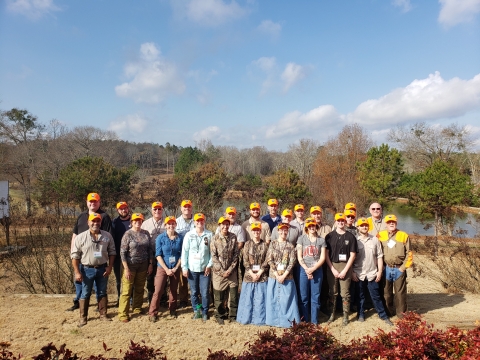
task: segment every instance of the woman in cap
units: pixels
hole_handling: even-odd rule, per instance
[[[154,247],[153,242],[148,231],[141,229],[144,218],[143,214],[135,213],[131,215],[131,229],[127,230],[122,238],[120,250],[120,254],[123,266],[122,287],[122,292],[119,303],[118,315],[121,322],[129,322],[129,310],[130,304],[129,300],[133,292],[133,298],[132,309],[134,314],[140,314],[142,311],[143,296],[146,278],[152,271],[154,256]]]
[[[313,218],[308,218],[305,222],[305,234],[301,236],[297,242],[297,256],[300,266],[299,287],[300,297],[299,308],[302,321],[311,322],[317,325],[318,321],[318,313],[320,309],[320,295],[323,278],[323,271],[322,266],[325,262],[326,246],[325,239],[319,236],[317,231],[319,227]]]
[[[268,263],[266,259],[268,247],[264,239],[261,239],[262,225],[260,222],[255,222],[250,225],[252,237],[251,240],[247,241],[243,249],[243,261],[245,268],[245,274],[243,280],[237,315],[237,322],[244,324],[265,325],[266,317],[266,301],[268,273]]]
[[[155,278],[155,289],[149,309],[149,320],[156,323],[161,298],[166,287],[167,278],[170,284],[169,305],[170,316],[176,319],[177,297],[177,288],[181,273],[181,255],[183,240],[183,236],[178,234],[175,229],[177,225],[175,216],[167,216],[164,222],[167,231],[162,233],[156,238],[155,256],[157,261],[157,272]]]
[[[272,241],[267,252],[267,261],[270,267],[269,276],[267,286],[266,315],[266,324],[271,326],[284,327],[286,328],[291,327],[294,320],[297,324],[300,320],[297,302],[297,296],[292,272],[296,259],[296,252],[293,244],[287,241],[289,224],[281,222],[278,226],[278,239]]]

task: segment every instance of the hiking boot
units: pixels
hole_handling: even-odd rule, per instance
[[[107,297],[102,297],[98,302],[98,310],[100,314],[100,320],[105,321],[112,321],[112,319],[108,318],[107,315]]]
[[[349,317],[348,312],[344,312],[343,317],[342,325],[344,326],[348,325],[349,321]]]
[[[173,311],[170,311],[170,317],[173,318],[177,318],[177,312],[175,310],[171,310]]]
[[[77,300],[73,300],[73,306],[69,308],[68,308],[64,311],[73,311],[77,309],[79,309],[79,301]]]
[[[359,316],[358,319],[359,322],[364,322],[365,320],[364,316]]]
[[[205,324],[208,319],[208,316],[209,315],[205,314],[202,316],[202,320]]]

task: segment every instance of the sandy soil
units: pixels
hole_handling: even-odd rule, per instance
[[[267,329],[266,327],[246,326],[235,324],[218,325],[212,317],[207,323],[191,320],[191,309],[183,309],[179,311],[179,317],[173,320],[167,318],[168,310],[163,308],[160,320],[154,324],[150,323],[146,315],[136,317],[130,322],[125,324],[118,321],[115,307],[109,307],[109,315],[113,318],[113,322],[100,322],[93,306],[90,307],[88,324],[81,329],[77,329],[78,312],[65,312],[66,308],[71,306],[73,295],[36,295],[6,294],[1,287],[8,280],[0,275],[0,341],[7,341],[11,343],[10,350],[29,358],[40,353],[41,347],[51,342],[58,346],[64,343],[73,351],[82,356],[104,354],[109,357],[123,356],[118,351],[127,349],[129,340],[137,342],[144,341],[148,346],[161,347],[169,359],[205,359],[209,348],[213,351],[226,349],[238,354],[245,349],[245,343],[256,339],[257,332]],[[451,326],[457,326],[461,328],[472,328],[480,318],[480,295],[445,293],[441,286],[425,275],[430,265],[427,259],[420,256],[416,258],[417,268],[415,272],[408,270],[408,300],[409,308],[423,315],[427,321],[442,329]],[[336,338],[343,342],[369,334],[373,334],[378,327],[388,331],[388,326],[381,321],[373,310],[367,313],[367,318],[364,323],[356,322],[354,313],[350,316],[351,322],[347,327],[342,327],[340,318],[330,325],[329,329]],[[104,341],[112,350],[105,354],[103,347]],[[115,300],[112,295],[111,306]]]

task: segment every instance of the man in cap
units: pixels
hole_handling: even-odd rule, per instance
[[[115,245],[116,253],[120,255],[120,250],[121,242],[122,238],[126,231],[131,228],[130,213],[128,204],[125,202],[118,202],[116,206],[118,216],[112,221],[113,237]],[[116,256],[113,267],[114,272],[116,281],[117,293],[117,307],[119,302],[121,283],[121,270],[122,264],[120,256]]]
[[[100,229],[108,232],[112,235],[112,224],[110,216],[99,207],[101,206],[100,195],[97,193],[89,193],[86,198],[87,210],[83,211],[77,218],[75,225],[73,229],[72,240],[72,248],[75,239],[77,235],[89,229],[88,220],[89,215],[95,213],[100,214],[101,218],[101,225]],[[79,308],[79,300],[82,294],[82,282],[75,281],[76,296],[73,301],[74,303],[72,307],[67,309],[67,311],[71,311],[75,310]],[[97,301],[99,300],[97,296]]]
[[[151,208],[152,217],[144,221],[141,226],[141,230],[146,230],[150,235],[153,242],[155,243],[156,239],[159,235],[165,231],[163,208],[162,202],[158,201],[153,201]],[[155,291],[154,283],[155,277],[157,270],[157,262],[153,260],[153,267],[152,272],[148,274],[146,283],[148,295],[148,304],[150,305],[153,295]]]
[[[193,210],[193,206],[192,201],[188,199],[184,199],[181,203],[180,210],[181,208],[181,215],[176,220],[177,224],[176,231],[179,235],[184,236],[188,232],[194,229]],[[188,281],[186,277],[181,276],[178,283],[179,303],[179,308],[185,308],[188,304]]]
[[[291,225],[291,221],[293,216],[293,213],[291,209],[285,209],[282,213],[281,219],[281,223],[289,224],[287,240],[295,247],[296,247],[297,242],[298,238],[300,235],[300,230],[294,226]],[[275,240],[279,238],[278,231],[278,225],[272,230],[271,240]]]
[[[355,236],[357,236],[357,227],[355,226],[356,212],[355,210],[351,209],[346,209],[345,208],[344,213],[346,219],[346,223],[345,230],[351,233]]]
[[[397,229],[397,217],[394,215],[387,215],[384,220],[387,226],[387,230],[380,231],[378,237],[383,248],[385,267],[385,277],[384,296],[387,309],[391,316],[395,313],[399,318],[403,318],[403,313],[407,311],[407,294],[406,269],[412,265],[413,261],[413,253],[411,250],[410,241],[407,233]],[[392,306],[395,301],[395,312]],[[393,293],[395,290],[395,296]]]
[[[358,233],[357,240],[358,252],[353,265],[352,280],[358,284],[358,302],[357,306],[358,316],[358,321],[363,322],[365,319],[365,305],[367,290],[370,295],[371,299],[379,317],[389,325],[393,326],[386,313],[382,300],[379,284],[382,278],[383,268],[383,252],[382,247],[377,238],[368,233],[369,225],[367,219],[361,218],[357,221]]]
[[[227,232],[233,233],[237,238],[237,244],[240,250],[242,249],[245,243],[246,239],[246,235],[245,231],[242,226],[236,223],[236,216],[237,212],[235,207],[227,207],[225,211],[224,218],[228,219],[230,224]],[[215,234],[220,234],[222,227],[220,223],[216,230]]]
[[[269,244],[271,239],[271,233],[269,225],[264,221],[260,219],[260,215],[261,207],[258,202],[254,202],[250,204],[250,218],[244,222],[243,221],[242,228],[245,230],[246,234],[247,241],[251,240],[253,236],[252,237],[251,223],[261,223],[261,233],[260,238]]]
[[[269,213],[265,215],[261,218],[261,220],[267,222],[270,228],[271,233],[272,232],[274,227],[283,221],[282,220],[281,218],[278,214],[278,200],[276,199],[269,199],[267,203]]]
[[[79,234],[75,238],[72,245],[71,256],[73,266],[75,274],[75,280],[82,283],[82,293],[79,301],[80,319],[78,327],[81,327],[87,324],[89,302],[94,282],[96,285],[96,289],[98,301],[98,308],[101,320],[112,320],[107,318],[107,292],[108,277],[112,270],[116,254],[113,238],[109,232],[101,230],[102,216],[97,213],[91,213],[88,218],[88,223],[89,229]]]
[[[337,213],[335,216],[335,229],[326,236],[327,249],[326,260],[329,270],[327,273],[329,288],[329,294],[332,311],[331,315],[328,321],[333,323],[335,316],[336,300],[340,290],[343,308],[343,325],[346,326],[349,321],[348,317],[350,308],[350,289],[352,266],[358,251],[357,242],[355,236],[345,230],[346,219],[343,213]]]
[[[219,325],[223,325],[226,317],[231,323],[236,321],[238,302],[238,277],[237,268],[239,253],[239,248],[236,235],[228,230],[231,225],[229,218],[221,216],[218,222],[220,229],[219,233],[214,236],[210,245],[213,267],[213,273],[212,278],[214,297],[215,317]],[[225,300],[230,297],[228,314],[224,305]]]
[[[310,209],[310,215],[315,221],[319,227],[318,233],[320,237],[325,238],[327,234],[331,232],[332,231],[332,227],[331,226],[327,224],[323,224],[322,213],[322,208],[319,206],[312,206]],[[325,271],[324,274],[326,273]]]
[[[305,225],[304,210],[304,205],[302,204],[296,204],[294,208],[295,219],[290,222],[290,226],[296,227],[300,232],[301,236],[304,232]]]
[[[387,226],[385,222],[383,221],[382,212],[382,206],[378,203],[375,202],[370,205],[369,210],[369,211],[371,215],[367,220],[369,224],[369,233],[373,235],[373,236],[377,236],[379,232],[383,230],[387,230]]]

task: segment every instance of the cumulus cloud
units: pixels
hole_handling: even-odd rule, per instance
[[[130,114],[116,119],[110,123],[108,129],[115,132],[121,136],[127,136],[131,133],[136,133],[138,134],[143,133],[149,122],[141,115],[137,114]]]
[[[411,0],[393,0],[392,3],[394,6],[400,8],[402,12],[407,13],[405,12],[409,12],[412,8],[410,1]]]
[[[226,136],[222,136],[222,132],[220,128],[217,126],[210,126],[208,127],[203,129],[193,134],[192,139],[197,142],[201,140],[213,140],[219,138],[223,138]]]
[[[116,96],[132,98],[135,102],[154,103],[159,103],[165,100],[166,97],[171,94],[182,94],[186,87],[183,81],[180,77],[176,66],[162,57],[159,49],[152,43],[143,43],[140,48],[140,53],[137,60],[126,64],[124,68],[125,76],[131,80],[115,87]]]
[[[227,2],[220,0],[171,0],[170,3],[177,17],[186,18],[186,19],[203,26],[214,27],[242,17],[249,11],[241,6],[234,0]]]
[[[45,15],[50,14],[54,12],[60,11],[59,7],[55,5],[53,0],[7,0],[6,4],[7,10],[13,13],[17,13],[25,16],[33,20],[38,19]]]
[[[438,71],[424,79],[415,80],[404,88],[396,89],[378,99],[367,100],[359,105],[353,113],[347,115],[349,121],[365,124],[372,124],[389,122],[395,124],[443,118],[452,118],[462,116],[471,111],[480,109],[480,73],[470,80],[464,80],[456,78],[446,81],[441,77]]]
[[[270,36],[275,39],[279,37],[282,27],[279,23],[276,23],[270,20],[263,20],[259,26],[257,28],[258,31],[265,34]]]
[[[258,59],[251,62],[251,65],[255,68],[257,68],[263,72],[266,77],[262,82],[261,90],[260,95],[266,94],[270,88],[274,86],[275,82],[276,72],[276,57],[262,57]]]
[[[441,9],[439,14],[438,21],[442,24],[448,27],[456,25],[460,23],[472,21],[475,16],[480,12],[480,0],[438,0],[441,5]]]
[[[333,124],[337,125],[341,118],[334,107],[331,105],[322,105],[306,113],[301,113],[300,111],[296,111],[285,114],[276,124],[272,125],[267,128],[265,137],[268,139],[278,138],[286,136],[291,136],[306,133],[311,133],[311,132],[325,126],[330,126]]]
[[[282,74],[281,73],[281,78],[284,84],[283,89],[285,93],[293,86],[300,81],[306,77],[308,71],[308,67],[299,65],[291,62],[286,65],[286,66]]]

